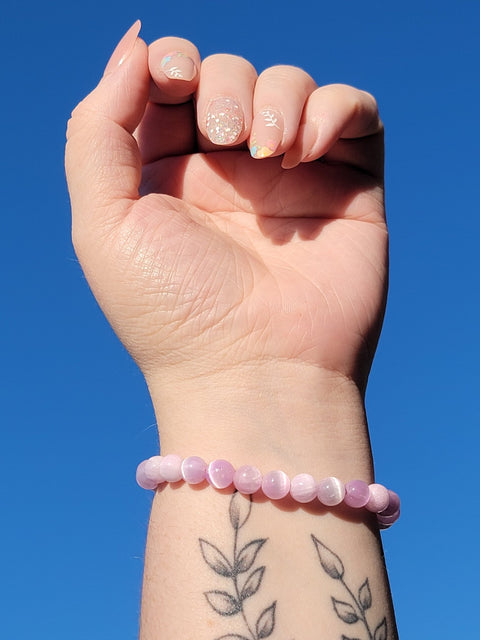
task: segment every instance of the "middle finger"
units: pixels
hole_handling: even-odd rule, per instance
[[[206,58],[202,63],[200,73],[200,79],[197,95],[197,114],[199,134],[198,139],[198,146],[201,151],[219,150],[219,147],[229,147],[236,146],[246,141],[250,130],[252,119],[252,100],[257,74],[252,64],[243,58],[231,55],[217,54]]]

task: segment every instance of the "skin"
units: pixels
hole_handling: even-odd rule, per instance
[[[263,468],[373,480],[373,470],[363,398],[383,316],[387,285],[387,238],[383,192],[383,129],[373,97],[344,84],[319,87],[304,70],[286,66],[272,67],[259,75],[246,59],[220,54],[202,60],[193,43],[177,38],[162,38],[149,46],[130,34],[120,66],[118,50],[97,88],[76,107],[68,124],[66,164],[72,204],[74,245],[90,285],[110,323],[143,372],[150,390],[164,452],[227,458],[236,466],[248,462]],[[208,575],[198,551],[198,536],[215,538],[219,510],[227,511],[229,497],[211,491],[193,492],[184,487],[174,492],[168,488],[155,498],[147,550],[141,637],[186,637],[193,618],[198,638],[213,638],[201,598],[186,616],[173,614],[182,588],[201,594]],[[378,535],[368,515],[342,519],[329,513],[322,518],[322,536],[333,535],[358,578],[368,571],[378,609],[386,612],[391,630],[395,629]],[[307,561],[319,515],[305,509],[294,519],[268,503],[258,505],[256,521],[252,510],[251,527],[265,528],[268,536],[284,530],[284,538],[268,558],[282,585],[275,597],[288,602],[295,597],[279,568],[290,535],[305,531],[305,547],[294,554],[297,567]],[[210,100],[220,96],[232,97],[243,107],[244,127],[232,146],[216,146],[205,135]],[[251,159],[249,145],[260,109],[273,107],[284,116],[283,140],[271,158]],[[169,79],[161,69],[163,56],[179,50],[193,61],[195,71],[192,80]],[[319,609],[314,598],[300,609],[304,615],[284,619],[287,628],[299,637],[318,637],[309,612]],[[179,559],[186,550],[199,571],[198,584]],[[164,573],[178,578],[168,596],[161,587]],[[166,518],[178,534],[172,538],[165,529]],[[342,629],[331,622],[332,637]]]

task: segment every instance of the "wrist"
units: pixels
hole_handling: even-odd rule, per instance
[[[342,476],[345,480],[355,476],[369,481],[373,480],[370,446],[362,394],[353,382],[337,374],[306,365],[290,361],[239,366],[198,377],[187,377],[171,370],[168,375],[147,377],[158,424],[162,453],[177,453],[183,456],[198,455],[207,460],[226,457],[235,467],[249,462],[265,470],[279,468],[291,474],[302,472]]]

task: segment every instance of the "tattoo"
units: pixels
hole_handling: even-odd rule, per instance
[[[368,635],[368,640],[387,640],[387,622],[385,617],[377,626],[372,634],[365,612],[372,606],[372,597],[367,577],[359,589],[357,598],[344,579],[345,570],[341,559],[332,551],[312,534],[311,536],[317,552],[322,568],[332,579],[336,580],[343,586],[349,597],[350,602],[342,601],[331,596],[334,611],[338,617],[344,622],[350,625],[357,623],[363,624],[365,630]],[[360,638],[354,638],[350,636],[342,635],[342,640],[360,640]]]
[[[219,576],[231,580],[233,591],[213,590],[204,593],[208,603],[215,612],[222,616],[231,616],[240,615],[243,622],[243,633],[231,633],[217,638],[214,640],[261,640],[268,637],[273,633],[275,626],[275,617],[276,601],[260,613],[254,626],[249,620],[243,603],[257,593],[261,586],[266,566],[253,567],[258,554],[263,546],[267,542],[267,538],[258,538],[246,543],[239,550],[239,531],[246,523],[250,515],[252,506],[251,497],[246,497],[238,493],[233,493],[229,508],[229,518],[233,533],[233,552],[229,559],[228,554],[224,554],[218,547],[203,539],[199,539],[202,556],[209,567]]]

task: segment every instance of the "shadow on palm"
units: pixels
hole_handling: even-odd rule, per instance
[[[163,194],[179,199],[196,210],[207,214],[211,221],[223,226],[222,222],[230,221],[252,230],[256,229],[274,244],[286,244],[295,238],[303,240],[314,240],[330,222],[342,220],[354,220],[369,222],[383,222],[376,181],[371,177],[354,168],[339,163],[333,164],[319,161],[303,164],[294,169],[284,170],[280,166],[281,158],[254,160],[244,151],[223,151],[204,154],[197,154],[166,158],[147,165],[144,169],[141,194]]]

